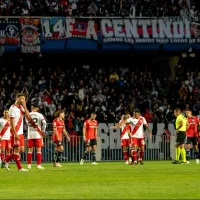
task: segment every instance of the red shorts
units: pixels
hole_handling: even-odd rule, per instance
[[[25,135],[21,134],[17,136],[19,136],[19,139],[16,141],[15,142],[14,135],[11,136],[11,147],[17,146],[18,147],[23,147],[24,145],[24,136]]]
[[[129,147],[130,145],[130,139],[121,139],[121,147]]]
[[[131,140],[131,144],[139,147],[144,146],[145,146],[145,143],[144,138],[136,138],[132,137]]]
[[[0,143],[0,148],[2,148],[6,150],[10,150],[11,148],[11,144],[10,140],[2,140]]]
[[[28,139],[27,147],[29,148],[38,147],[39,148],[43,146],[43,139],[41,138],[37,139]]]

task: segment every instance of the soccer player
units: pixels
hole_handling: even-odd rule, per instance
[[[20,171],[29,171],[26,169],[22,168],[20,161],[20,153],[24,152],[24,145],[23,126],[23,117],[26,116],[28,120],[29,116],[29,112],[26,106],[26,95],[22,93],[18,93],[16,96],[16,100],[15,104],[12,105],[9,110],[10,123],[11,141],[11,145],[13,148],[13,152],[9,157],[5,159],[5,167],[8,171],[9,169],[8,164],[13,158],[15,161],[19,172]]]
[[[126,123],[132,124],[133,126],[132,130],[131,131],[131,143],[132,149],[131,151],[133,159],[133,163],[136,164],[138,163],[138,160],[142,166],[143,164],[144,148],[145,144],[144,137],[144,131],[143,127],[144,125],[147,129],[150,137],[152,135],[151,131],[144,117],[142,117],[139,109],[135,109],[135,111],[134,118],[129,118],[123,122],[114,126],[113,128],[119,127]],[[139,151],[137,154],[137,150],[139,149]]]
[[[88,155],[91,150],[92,154],[92,163],[90,164],[97,165],[99,164],[96,161],[96,152],[95,152],[97,144],[97,140],[98,126],[98,122],[96,120],[96,114],[94,111],[92,114],[91,112],[91,117],[84,122],[83,131],[83,139],[85,143],[86,149],[84,153],[84,155],[80,162],[81,165],[83,165],[84,161],[85,160],[87,155]]]
[[[130,144],[130,140],[129,136],[131,131],[131,125],[127,123],[121,126],[121,146],[123,149],[123,155],[126,162],[124,163],[129,164],[129,159],[130,161],[131,163],[131,156],[130,159],[127,151],[128,147],[129,149]],[[124,115],[122,119],[121,119],[119,123],[121,123],[123,121],[128,119],[129,117],[130,119],[130,115]]]
[[[177,136],[176,143],[176,158],[173,164],[185,164],[186,162],[186,152],[184,146],[185,141],[186,137],[187,120],[181,113],[181,109],[180,108],[176,108],[174,111],[174,116],[176,117],[176,121],[175,124]],[[182,162],[179,162],[179,158],[181,154],[182,160]]]
[[[61,158],[61,154],[62,156],[63,150],[64,150],[62,141],[63,135],[63,133],[66,137],[68,141],[70,141],[70,137],[67,131],[66,132],[64,121],[65,115],[63,110],[58,110],[55,114],[56,120],[55,118],[52,124],[53,126],[53,133],[52,140],[54,141],[55,145],[54,157],[54,161],[53,166],[56,167],[62,167],[62,165],[60,164]]]
[[[36,156],[37,160],[37,169],[43,169],[45,168],[41,166],[42,156],[41,149],[43,145],[43,138],[45,135],[46,125],[46,121],[44,117],[41,113],[38,112],[39,108],[38,104],[36,103],[34,103],[31,107],[30,117],[27,121],[27,118],[26,120],[28,124],[28,138],[27,136],[28,142],[27,146],[28,148],[27,160],[28,164],[28,169],[31,169],[32,157],[33,148],[36,147],[36,152],[37,152]]]
[[[4,158],[5,154],[5,150],[6,152],[6,157],[7,159],[10,155],[11,146],[10,139],[10,124],[9,113],[8,109],[5,109],[3,113],[3,117],[1,118],[0,119],[0,139],[1,149],[0,147],[1,152],[2,168],[4,168],[5,161],[4,163],[5,156]]]
[[[197,128],[199,121],[198,117],[192,116],[192,110],[188,109],[187,111],[186,109],[187,122],[186,139],[186,163],[189,164],[190,156],[190,149],[191,143],[193,144],[195,155],[196,163],[199,164],[198,151],[198,135]]]

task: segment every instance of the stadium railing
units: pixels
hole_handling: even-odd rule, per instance
[[[145,151],[144,160],[167,160],[175,158],[175,146],[176,136],[172,133],[174,133],[173,123],[168,125],[170,131],[169,134],[166,134],[166,130],[164,128],[164,124],[157,124],[157,135],[154,135],[150,138],[145,131]],[[98,130],[98,137],[97,141],[98,143],[96,152],[97,154],[97,161],[120,161],[124,160],[123,156],[123,152],[121,146],[120,133],[120,129],[110,129],[109,127],[114,124],[110,124],[100,123]],[[73,162],[78,162],[82,157],[85,150],[84,142],[82,136],[71,136],[71,140],[69,143],[65,137],[63,137],[64,153],[63,151],[62,161]],[[52,162],[54,153],[54,144],[51,137],[52,133],[52,125],[47,123],[47,129],[46,134],[47,136],[43,139],[44,143],[44,146],[42,150],[43,158],[43,162]],[[22,154],[22,160],[26,161],[27,148],[25,148],[25,153]],[[33,154],[33,161],[35,161],[36,157],[35,151]],[[152,128],[153,124],[149,124],[150,128]],[[87,159],[90,160],[90,154]],[[193,154],[191,149],[191,155]]]

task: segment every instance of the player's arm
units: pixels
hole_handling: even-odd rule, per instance
[[[27,102],[23,101],[21,102],[24,109],[24,113],[27,120],[29,121],[31,118],[31,117],[27,108],[26,103]]]
[[[148,125],[149,124],[145,124],[145,128],[146,127],[150,137],[152,136],[152,132]]]
[[[150,137],[152,136],[152,132],[148,125],[148,124],[145,118],[143,118],[143,123],[146,128],[148,132]]]
[[[197,129],[199,138],[200,136],[200,121],[199,119]]]
[[[95,138],[97,138],[98,134],[98,125],[97,123],[95,130]]]
[[[83,126],[83,140],[86,141],[86,121]]]
[[[178,127],[176,128],[176,132],[177,134],[179,130],[183,125],[183,120],[179,120],[181,121],[178,121]]]
[[[41,130],[44,138],[45,134],[47,124],[46,121],[42,115],[41,124]]]
[[[186,124],[186,131],[188,129],[190,125],[187,119]]]
[[[19,138],[15,128],[14,119],[15,118],[10,118],[10,127],[14,134],[15,139],[18,139]]]
[[[57,126],[53,125],[53,135],[54,133],[58,141],[62,141],[61,140],[58,134],[57,130]]]
[[[131,128],[129,128],[131,127],[127,128],[127,130],[126,130],[128,134],[130,140],[132,136],[131,132]]]
[[[110,127],[113,129],[119,128],[125,124],[126,123],[128,122],[126,120],[124,121],[119,122],[121,123],[115,124],[115,126]]]
[[[70,136],[68,132],[66,130],[64,126],[63,133],[67,139],[69,142],[70,140]]]
[[[16,113],[13,107],[12,106],[9,110],[10,123],[10,127],[14,134],[15,139],[18,140],[19,138],[17,133],[15,127],[14,121]]]
[[[2,132],[1,130],[0,133],[0,141],[2,141]],[[2,123],[0,121],[0,129],[2,130]]]

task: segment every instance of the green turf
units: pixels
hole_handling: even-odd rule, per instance
[[[51,164],[42,164],[46,169],[42,171],[36,169],[36,165],[32,165],[32,170],[28,172],[18,172],[15,165],[11,165],[10,171],[5,171],[5,169],[0,169],[0,199],[196,199],[200,199],[199,186],[200,188],[200,177],[199,179],[200,166],[193,161],[190,165],[172,165],[170,161],[152,161],[150,162],[146,162],[143,166],[139,165],[137,166],[125,165],[124,162],[101,162],[98,166],[94,166],[89,163],[85,163],[82,167],[77,163],[65,163],[62,168],[53,168]]]

